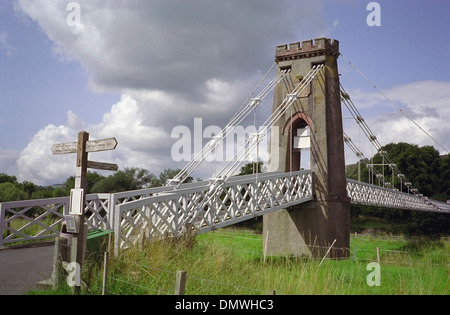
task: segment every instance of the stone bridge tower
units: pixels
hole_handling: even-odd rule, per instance
[[[269,170],[286,172],[299,170],[301,155],[295,141],[298,131],[310,128],[310,163],[313,174],[313,187],[314,201],[265,215],[263,228],[264,232],[264,242],[267,255],[289,255],[300,256],[305,255],[322,256],[336,239],[330,257],[348,257],[350,244],[349,211],[350,200],[346,192],[346,179],[340,89],[337,61],[339,54],[339,41],[322,38],[314,40],[310,40],[277,47],[275,60],[278,66],[278,72],[289,68],[292,84],[296,85],[311,69],[314,65],[325,65],[316,77],[298,99],[278,122],[276,128],[272,128],[270,150]],[[275,88],[274,97],[274,110],[279,106],[292,87],[282,83]]]

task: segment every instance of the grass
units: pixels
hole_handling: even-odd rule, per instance
[[[446,295],[450,294],[449,271],[450,241],[429,242],[421,241],[413,242],[398,238],[351,237],[351,258],[347,260],[326,260],[320,266],[320,259],[281,257],[268,257],[265,261],[262,252],[262,236],[251,231],[222,229],[218,231],[199,235],[194,239],[185,239],[177,242],[169,240],[147,243],[142,250],[137,247],[125,251],[117,258],[111,259],[109,269],[108,294],[120,295],[143,294],[158,295],[173,294],[177,270],[187,270],[186,295],[250,295],[269,294],[274,290],[279,294],[297,295],[302,294],[329,294],[336,295],[359,294],[369,295],[374,294],[403,295],[415,294],[422,295]],[[84,276],[90,290],[85,294],[100,294],[102,280],[100,264],[92,264],[88,269],[90,275]],[[372,270],[367,270],[367,263],[377,260],[376,247],[380,247],[380,286],[369,286],[366,281]],[[58,291],[47,291],[46,294],[66,294],[68,288],[63,288]]]

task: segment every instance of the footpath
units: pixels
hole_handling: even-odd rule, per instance
[[[54,244],[40,244],[32,247],[24,248],[4,249],[0,250],[0,295],[21,295],[31,289],[35,289],[37,282],[50,278],[52,273],[53,265],[53,258]]]

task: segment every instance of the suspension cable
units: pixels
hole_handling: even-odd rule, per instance
[[[433,141],[440,147],[449,155],[449,151],[440,143],[415,121],[404,111],[396,104],[383,92],[358,68],[345,57],[344,55],[340,54],[352,68],[358,72],[375,90],[379,93],[392,105],[399,111],[409,120]]]
[[[378,153],[382,154],[382,147],[377,138],[371,130],[363,118],[347,92],[345,90],[341,84],[340,88],[341,92],[341,99],[344,104],[357,123],[368,139],[370,143],[374,146]],[[355,154],[367,167],[377,178],[383,180],[383,187],[390,183],[385,180],[384,176],[377,171],[373,164],[369,163],[369,159],[365,158],[364,155],[358,147],[354,144],[349,136],[344,132],[344,140],[346,143]],[[401,173],[399,169],[386,152],[383,152],[384,157],[387,162],[389,166],[397,177],[401,177],[406,181],[404,182],[409,182],[405,175]],[[409,186],[413,192],[418,192],[418,190],[413,188],[411,183]]]
[[[264,87],[258,95],[253,99],[252,97],[256,91],[262,84],[277,63],[274,63],[264,76],[262,80],[258,83],[257,87],[253,90],[249,96],[239,109],[233,116],[224,129],[223,129],[205,145],[201,152],[198,153],[172,180],[168,181],[167,186],[174,186],[174,189],[184,182],[214,150],[252,111],[255,108],[259,105],[262,101],[280,82],[284,80],[289,71],[285,70],[280,71],[274,79],[270,81],[268,85]]]
[[[298,98],[298,97],[316,76],[323,67],[323,64],[319,65],[315,65],[310,71],[295,87],[291,93],[287,94],[283,101],[258,130],[255,134],[251,135],[244,146],[234,157],[218,174],[216,181],[223,181],[232,175],[243,161],[247,158],[249,154],[262,140],[269,130],[286,112],[289,108]]]

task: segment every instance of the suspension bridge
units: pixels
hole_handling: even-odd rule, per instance
[[[192,231],[203,233],[264,215],[264,242],[270,245],[265,248],[266,254],[301,255],[322,255],[323,249],[335,243],[338,250],[329,252],[332,257],[349,257],[349,205],[354,204],[450,214],[450,204],[429,199],[421,194],[401,172],[388,156],[383,157],[400,183],[399,189],[377,170],[344,132],[342,125],[342,103],[346,106],[371,143],[380,151],[381,145],[366,123],[339,81],[337,60],[340,55],[338,41],[321,38],[277,47],[274,65],[221,132],[211,139],[197,155],[166,186],[134,191],[110,194],[92,194],[87,196],[84,210],[86,223],[90,229],[102,228],[114,230],[115,252],[139,242],[141,238],[176,237]],[[19,242],[44,239],[58,235],[60,225],[69,210],[70,198],[59,198],[1,203],[0,208],[0,247]],[[194,183],[183,183],[248,116],[272,93],[274,98],[272,114],[256,132],[249,136],[246,145],[209,181]],[[270,155],[268,172],[241,176],[234,176],[241,165],[267,134],[270,134]],[[345,143],[365,165],[381,185],[346,179],[344,151]],[[305,146],[310,154],[310,170],[300,170],[300,162]],[[265,79],[276,66],[276,76],[264,86]],[[28,223],[20,227],[14,227],[13,221],[24,218]],[[30,232],[32,226],[38,226],[37,232]],[[37,209],[38,217],[28,214]],[[267,242],[268,238],[276,238],[277,242]]]

